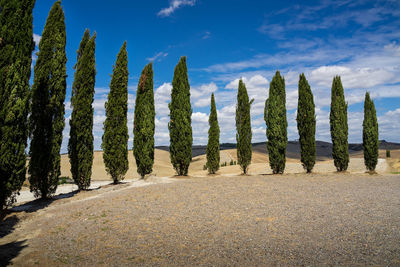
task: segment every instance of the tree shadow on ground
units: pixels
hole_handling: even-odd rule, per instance
[[[5,266],[9,265],[14,258],[18,256],[23,249],[27,247],[24,243],[27,241],[25,240],[21,241],[16,241],[1,245],[0,246],[0,266]]]
[[[18,223],[20,219],[15,215],[14,215],[6,218],[5,220],[0,222],[0,238],[2,238],[12,233],[15,229],[16,224]]]
[[[24,203],[24,204],[17,206],[15,206],[9,210],[12,212],[26,212],[30,213],[31,212],[35,212],[41,209],[43,209],[47,207],[53,202],[60,199],[70,198],[77,194],[80,190],[77,190],[67,193],[60,194],[48,199],[38,199]]]
[[[36,199],[17,206],[12,207],[9,211],[14,212],[27,212],[29,213],[38,211],[47,207],[56,200],[70,198],[74,196],[81,191],[84,192],[96,191],[102,188],[102,186],[98,187],[84,190],[75,190],[67,193],[63,193],[56,195],[51,198],[45,199]]]
[[[23,244],[27,241],[25,240],[21,241],[15,241],[0,245],[0,266],[5,266],[9,265],[14,258],[19,255],[22,249],[28,246]],[[8,218],[4,212],[5,219],[0,222],[0,238],[4,238],[6,236],[10,234],[14,231],[17,224],[20,220],[16,215],[8,216]]]

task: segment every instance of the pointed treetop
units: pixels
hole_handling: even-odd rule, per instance
[[[367,101],[368,98],[368,100],[372,99],[370,98],[370,94],[367,90],[366,95],[365,97]]]

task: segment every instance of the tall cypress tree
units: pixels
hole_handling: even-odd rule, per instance
[[[32,52],[35,45],[33,41],[33,27],[32,23],[33,19],[32,12],[35,2],[34,0],[0,0],[0,109],[0,209],[4,208],[15,201],[15,197],[25,180],[26,168],[26,160],[25,149],[27,144],[28,130],[27,118],[29,111],[29,99],[30,95],[29,82],[31,71]]]
[[[113,73],[110,85],[110,90],[107,101],[105,104],[106,119],[104,122],[104,133],[102,139],[103,159],[105,164],[106,170],[111,176],[115,184],[124,179],[124,176],[128,169],[128,149],[127,145],[129,136],[128,133],[127,122],[128,100],[128,78],[129,74],[128,69],[128,59],[126,47],[127,45],[125,41],[117,56],[117,60],[113,69]]]
[[[274,174],[281,174],[284,172],[286,160],[287,132],[286,102],[285,83],[284,77],[281,76],[279,71],[277,71],[270,84],[269,93],[269,97],[266,102],[265,111],[265,119],[267,127],[266,134],[267,132],[267,150],[268,148],[270,166]]]
[[[154,103],[153,80],[153,74],[152,63],[150,63],[145,66],[141,74],[137,90],[135,106],[134,123],[134,146],[133,150],[137,166],[137,171],[143,179],[146,174],[151,174],[154,162],[154,144],[155,122],[155,108]]]
[[[62,134],[64,126],[64,103],[66,91],[66,65],[67,59],[65,50],[66,40],[66,35],[64,17],[64,13],[61,6],[61,1],[56,1],[51,9],[44,28],[39,46],[39,51],[37,61],[34,70],[34,83],[32,89],[32,109],[30,119],[30,126],[31,142],[30,147],[29,176],[30,188],[35,196],[39,196],[46,199],[55,193],[58,183],[58,179],[60,175],[60,149],[62,141]]]
[[[237,100],[236,113],[236,126],[237,154],[238,162],[244,174],[247,174],[249,165],[251,164],[252,153],[252,149],[251,138],[252,140],[251,124],[250,107],[254,99],[250,101],[248,96],[246,87],[241,78],[239,81]]]
[[[315,164],[316,156],[316,152],[315,133],[316,129],[315,106],[313,96],[310,86],[307,81],[305,76],[303,72],[300,76],[298,88],[298,97],[297,124],[297,128],[298,128],[301,153],[301,161],[303,166],[307,173],[311,172]]]
[[[348,134],[347,111],[347,103],[345,102],[344,91],[341,81],[340,76],[335,76],[332,84],[331,99],[330,122],[330,127],[332,142],[333,143],[332,154],[337,171],[346,171],[348,166],[349,161],[348,142]]]
[[[215,100],[213,92],[211,98],[211,107],[209,119],[209,125],[210,127],[208,133],[208,142],[206,150],[207,163],[206,164],[209,174],[215,174],[217,170],[218,172],[220,160],[220,153],[219,140],[220,130],[219,128],[217,114]]]
[[[370,96],[369,92],[366,92],[364,106],[364,110],[363,133],[363,141],[364,161],[366,168],[370,171],[374,171],[376,167],[378,161],[379,151],[379,141],[378,124],[376,115],[376,111],[374,103]]]
[[[172,83],[171,102],[169,103],[170,115],[169,129],[170,135],[170,154],[171,162],[178,175],[187,175],[192,156],[192,136],[191,117],[192,111],[190,101],[190,87],[188,79],[186,61],[186,57],[182,57],[176,66],[174,71],[174,75]]]
[[[93,109],[92,105],[94,98],[94,92],[96,71],[95,64],[95,43],[96,33],[90,39],[90,32],[86,30],[77,53],[77,62],[74,68],[76,70],[73,84],[71,100],[72,112],[70,122],[70,137],[68,145],[68,150],[71,166],[71,172],[74,180],[80,190],[88,189],[90,185],[93,157]]]

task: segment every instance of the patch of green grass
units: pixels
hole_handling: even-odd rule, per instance
[[[400,172],[390,172],[393,174],[400,174]]]
[[[111,230],[111,228],[107,226],[108,227],[104,227],[100,229],[103,231],[107,231]]]

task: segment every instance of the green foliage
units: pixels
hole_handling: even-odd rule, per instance
[[[171,162],[178,175],[187,175],[192,156],[192,136],[191,117],[192,111],[190,101],[190,87],[188,79],[186,61],[186,57],[181,57],[181,58],[174,71],[174,75],[172,83],[171,102],[169,103],[170,115],[170,121],[168,126],[170,134],[170,154]]]
[[[146,174],[151,174],[154,162],[154,144],[155,122],[155,108],[154,103],[153,80],[153,72],[152,63],[150,63],[144,67],[138,85],[136,97],[134,121],[134,146],[133,150],[137,166],[137,172],[141,175],[142,179]]]
[[[129,74],[128,69],[128,58],[125,41],[118,54],[116,62],[113,68],[113,73],[110,85],[110,90],[107,101],[105,105],[106,118],[104,122],[104,131],[102,139],[103,159],[107,173],[112,177],[114,184],[115,184],[124,179],[124,176],[128,169],[128,137],[129,139],[127,123],[128,99],[128,78]]]
[[[337,171],[346,171],[348,166],[349,161],[348,142],[348,134],[347,111],[347,103],[345,102],[344,91],[341,81],[340,76],[335,76],[333,80],[332,87],[330,118],[330,128],[333,147],[332,150],[332,154]]]
[[[267,150],[268,148],[270,166],[274,174],[281,174],[284,172],[286,160],[287,132],[286,102],[285,83],[284,77],[281,76],[279,71],[277,71],[270,84],[269,93],[269,97],[266,101],[264,117],[267,127],[266,133],[268,141],[267,142]]]
[[[316,156],[316,148],[315,137],[316,125],[315,108],[312,91],[308,83],[304,74],[301,74],[300,76],[298,88],[298,99],[297,122],[297,126],[299,134],[299,138],[301,153],[301,161],[304,169],[309,173],[311,172],[315,164]]]
[[[58,180],[58,185],[67,184],[72,184],[74,183],[72,179],[67,176],[60,176]]]
[[[36,0],[0,0],[0,92],[5,90],[5,85],[8,75],[8,71],[11,66],[19,61],[21,77],[24,77],[28,83],[29,81],[31,70],[31,54],[35,47],[35,44],[33,40],[33,18],[32,11]],[[2,108],[5,105],[1,105]]]
[[[209,119],[209,123],[210,127],[208,133],[208,142],[206,150],[207,164],[209,174],[215,174],[217,170],[218,172],[220,160],[219,139],[220,130],[219,128],[215,100],[213,93],[211,96],[211,109]]]
[[[66,65],[67,59],[65,50],[66,42],[66,35],[64,17],[64,13],[61,7],[61,2],[57,0],[51,9],[44,28],[39,46],[39,51],[38,56],[34,70],[34,83],[32,89],[32,109],[29,123],[31,139],[30,150],[29,175],[30,188],[36,197],[48,198],[52,196],[56,191],[60,174],[60,151],[62,140],[62,134],[64,127],[64,103],[66,91]]]
[[[390,150],[386,150],[386,157],[389,158],[391,157],[391,151]]]
[[[363,141],[364,161],[366,168],[370,171],[374,171],[378,161],[379,151],[379,140],[378,125],[375,106],[373,101],[370,97],[368,91],[365,96],[364,109],[363,134]]]
[[[92,105],[94,98],[94,92],[96,71],[95,64],[95,43],[96,33],[90,38],[89,30],[86,30],[83,37],[77,52],[77,62],[74,68],[76,70],[73,83],[71,100],[72,112],[70,122],[70,137],[68,145],[68,150],[71,166],[71,172],[74,180],[80,190],[86,190],[90,185],[93,157],[93,109]]]
[[[29,82],[31,71],[31,55],[35,45],[33,41],[33,27],[32,23],[33,19],[32,12],[35,2],[34,0],[0,0],[0,209],[4,208],[15,201],[15,197],[25,180],[26,168],[26,160],[25,149],[27,144],[28,130],[27,118],[29,111],[29,101],[30,95],[29,86]]]
[[[251,124],[250,107],[254,99],[250,101],[247,92],[245,85],[241,79],[239,81],[237,100],[236,113],[236,127],[237,131],[236,135],[237,145],[237,154],[238,162],[244,174],[247,174],[249,165],[251,164],[252,153],[252,149],[251,138],[252,140]]]

